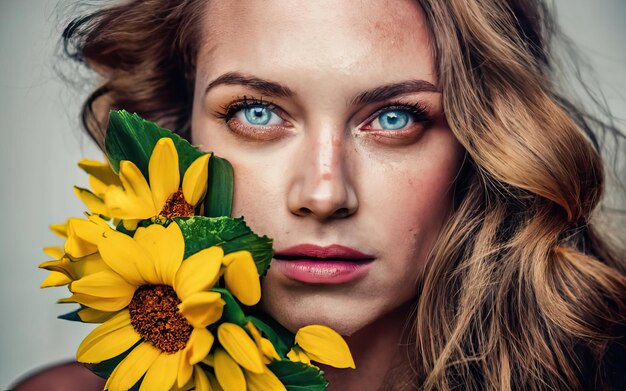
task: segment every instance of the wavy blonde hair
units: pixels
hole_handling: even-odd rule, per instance
[[[581,365],[601,364],[608,344],[623,335],[626,310],[626,283],[623,260],[599,239],[590,218],[603,193],[603,163],[594,145],[589,120],[555,92],[546,33],[551,26],[545,8],[535,1],[451,0],[420,0],[431,27],[446,114],[452,131],[468,152],[465,174],[460,182],[458,207],[441,237],[424,278],[418,304],[415,334],[419,381],[424,389],[448,390],[460,387],[464,389],[577,390],[600,387],[601,375],[595,385],[595,372]]]
[[[602,123],[588,116],[556,92],[549,42],[553,28],[544,4],[536,0],[419,0],[430,26],[439,82],[443,91],[443,104],[450,127],[467,152],[463,170],[456,183],[456,207],[434,250],[419,287],[410,345],[412,369],[405,378],[395,377],[390,388],[414,387],[426,390],[479,389],[510,390],[580,390],[590,387],[602,387],[602,367],[609,347],[624,334],[626,322],[626,285],[624,255],[611,250],[596,232],[591,217],[601,199],[604,186],[604,170],[592,128],[603,130]],[[194,64],[197,48],[202,1],[142,0],[107,8],[73,21],[63,34],[67,54],[102,74],[104,83],[89,97],[83,108],[83,124],[95,140],[102,146],[105,115],[111,108],[125,108],[189,136]]]

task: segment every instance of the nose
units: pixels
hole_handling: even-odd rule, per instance
[[[290,169],[293,173],[288,192],[288,209],[295,215],[312,217],[320,221],[347,217],[355,213],[358,208],[358,197],[352,182],[351,167],[347,154],[345,137],[335,130],[329,128],[325,129],[318,129],[305,133],[299,155]]]

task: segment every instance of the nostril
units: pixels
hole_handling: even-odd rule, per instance
[[[300,215],[304,216],[309,214],[313,212],[309,209],[310,208],[302,207],[298,209]]]
[[[321,216],[317,213],[316,213],[311,209],[306,207],[302,207],[298,209],[298,215],[302,216],[315,215],[319,217],[338,218],[344,218],[350,215],[351,213],[349,208],[347,208],[343,207],[336,210],[331,214],[329,215]]]
[[[333,215],[335,216],[333,217],[342,218],[347,217],[350,213],[349,209],[344,207],[337,209]]]

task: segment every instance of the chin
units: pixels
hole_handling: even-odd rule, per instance
[[[300,328],[309,325],[318,324],[330,327],[343,336],[349,336],[376,320],[370,316],[364,316],[360,311],[348,310],[337,305],[333,305],[331,301],[319,300],[312,300],[307,303],[301,303],[297,304],[289,301],[281,300],[273,300],[270,294],[260,302],[264,311],[273,318],[294,334]]]
[[[303,326],[317,324],[328,326],[344,336],[349,336],[358,331],[385,315],[387,306],[383,303],[378,303],[350,294],[350,290],[343,290],[339,287],[319,286],[283,286],[266,282],[263,286],[262,299],[260,305],[264,311],[290,331],[294,333]]]

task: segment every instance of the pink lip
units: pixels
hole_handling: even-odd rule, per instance
[[[324,247],[311,244],[300,244],[275,253],[275,265],[289,279],[307,283],[330,284],[338,284],[354,280],[366,274],[371,266],[371,262],[375,257],[351,248],[335,244]]]

